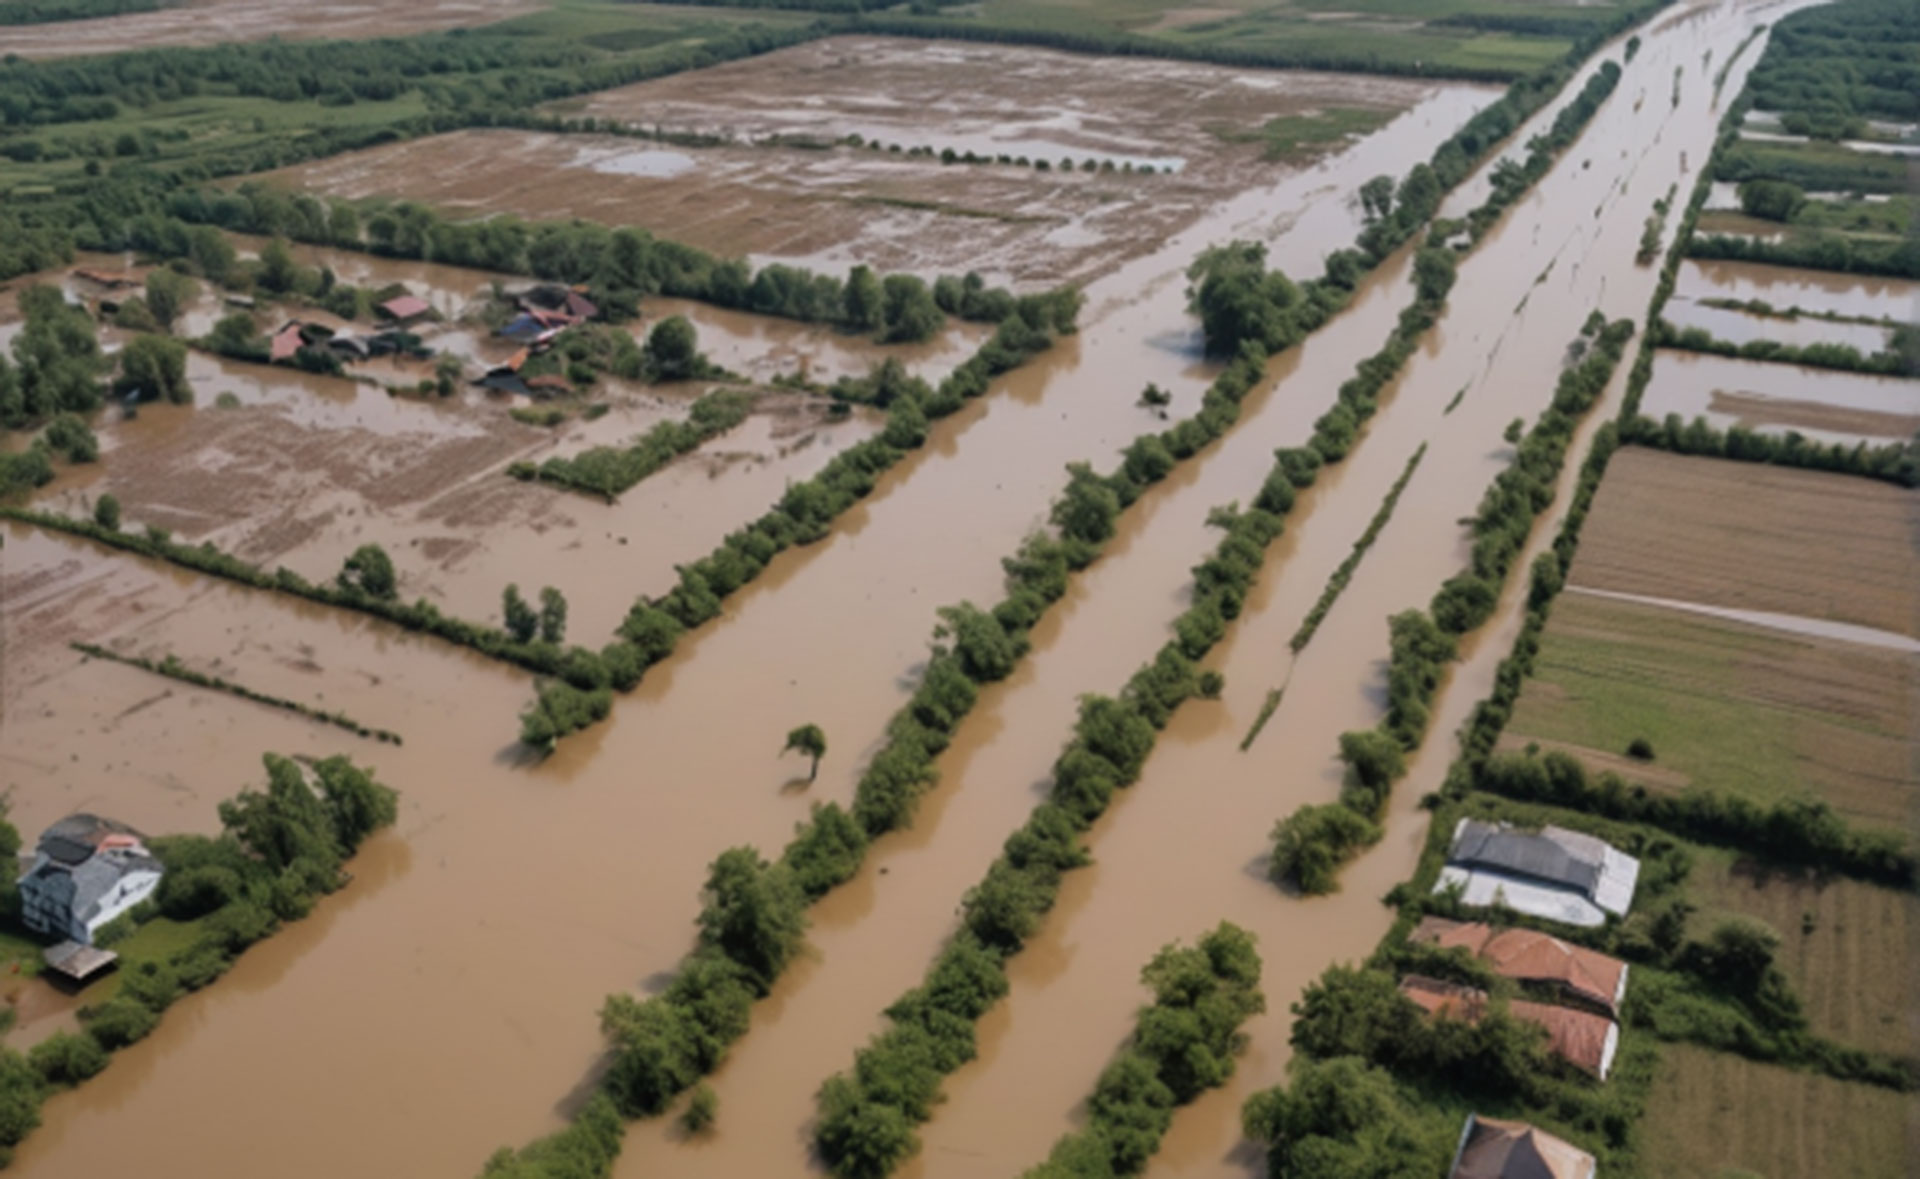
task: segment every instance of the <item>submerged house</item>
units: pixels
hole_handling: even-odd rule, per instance
[[[32,864],[19,881],[21,916],[24,926],[37,933],[89,945],[98,929],[152,895],[161,878],[164,868],[144,847],[144,838],[132,827],[83,812],[58,821],[41,835]]]
[[[1546,1029],[1551,1052],[1602,1081],[1607,1078],[1619,1045],[1619,1027],[1613,1020],[1584,1011],[1516,999],[1508,1003],[1508,1011],[1514,1018]],[[1409,975],[1400,982],[1399,992],[1431,1016],[1456,1019],[1470,1024],[1478,1022],[1486,1013],[1490,999],[1483,990],[1417,975]]]
[[[411,295],[402,295],[380,304],[377,309],[389,318],[399,324],[406,325],[423,319],[432,313],[431,305],[421,298]]]
[[[1535,930],[1516,928],[1497,929],[1485,923],[1465,923],[1432,916],[1423,918],[1410,935],[1410,942],[1446,950],[1459,948],[1488,965],[1497,975],[1514,980],[1554,985],[1565,997],[1616,1017],[1625,991],[1629,967],[1625,962]]]
[[[1639,862],[1596,837],[1550,825],[1533,832],[1508,824],[1464,818],[1456,825],[1448,858],[1434,890],[1438,894],[1458,887],[1465,903],[1482,907],[1501,904],[1518,912],[1583,927],[1603,925],[1608,914],[1623,916],[1630,907],[1639,872]]]
[[[1482,1118],[1470,1113],[1464,1126],[1448,1179],[1593,1179],[1597,1164],[1593,1156],[1552,1135],[1525,1123]]]

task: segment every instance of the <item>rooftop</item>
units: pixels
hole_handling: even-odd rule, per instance
[[[1624,992],[1629,967],[1624,962],[1538,931],[1519,928],[1497,929],[1485,923],[1466,923],[1426,916],[1414,930],[1409,940],[1443,949],[1462,948],[1487,963],[1501,976],[1518,980],[1557,983],[1576,996],[1616,1013]]]
[[[1593,1179],[1597,1165],[1593,1157],[1561,1139],[1525,1123],[1489,1119],[1470,1114],[1464,1127],[1449,1179]]]

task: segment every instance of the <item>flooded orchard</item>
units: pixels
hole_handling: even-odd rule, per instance
[[[68,1176],[114,1165],[129,1143],[166,1137],[170,1148],[141,1165],[160,1179],[248,1173],[266,1153],[283,1176],[471,1174],[493,1149],[556,1129],[589,1092],[605,1051],[595,1015],[608,992],[656,992],[692,943],[705,865],[734,844],[776,853],[814,802],[849,802],[860,770],[919,676],[939,606],[1000,597],[1001,559],[1044,519],[1070,461],[1106,467],[1158,418],[1135,400],[1150,381],[1186,416],[1215,372],[1185,306],[1186,267],[1204,247],[1245,237],[1301,279],[1361,228],[1360,184],[1424,156],[1496,92],[1480,87],[1242,71],[887,40],[873,79],[840,80],[859,41],[834,40],[592,97],[584,113],[755,138],[813,128],[935,146],[1058,143],[1066,155],[1181,164],[1175,173],[1053,173],[840,148],[692,147],[604,168],[556,161],[578,151],[654,153],[642,140],[475,130],[304,165],[279,180],[324,191],[416,197],[469,209],[640,220],[662,235],[835,269],[984,270],[1034,285],[1089,278],[1080,328],[944,421],[819,543],[784,552],[593,727],[538,761],[514,739],[530,677],[437,640],[279,594],[244,589],[19,524],[0,547],[7,775],[23,832],[87,806],[155,832],[214,830],[213,802],[259,780],[258,753],[351,754],[401,790],[401,820],[354,859],[352,886],[256,949],[83,1088],[54,1097],[14,1164],[24,1176]],[[1709,154],[1719,116],[1705,50],[1735,43],[1782,8],[1703,3],[1661,19],[1590,126],[1463,263],[1450,302],[1351,455],[1302,496],[1243,613],[1209,662],[1227,676],[1222,700],[1192,702],[1089,838],[1096,864],[1073,875],[979,1030],[980,1057],[955,1074],[906,1176],[1017,1174],[1068,1129],[1143,997],[1130,981],[1156,949],[1228,918],[1262,939],[1266,1003],[1233,1081],[1181,1112],[1149,1172],[1245,1176],[1258,1162],[1239,1132],[1239,1103],[1284,1076],[1289,1003],[1329,964],[1367,954],[1392,918],[1377,898],[1409,872],[1426,831],[1417,800],[1440,783],[1462,723],[1518,629],[1525,590],[1516,576],[1435,701],[1432,736],[1395,792],[1385,836],[1326,898],[1287,896],[1266,881],[1267,829],[1297,805],[1337,794],[1336,734],[1380,717],[1389,613],[1421,604],[1468,559],[1462,519],[1513,454],[1502,430],[1542,410],[1587,316],[1639,317],[1659,275],[1632,262],[1646,210]],[[761,392],[761,412],[608,503],[504,475],[505,465],[617,442],[684,411],[701,388],[607,386],[603,417],[535,428],[478,391],[440,399],[195,355],[196,403],[102,423],[103,469],[62,472],[35,504],[76,515],[110,489],[130,519],[320,580],[368,540],[395,554],[402,595],[492,620],[504,584],[559,586],[572,602],[572,641],[598,645],[632,602],[877,425],[771,383],[786,372],[828,381],[893,353],[825,331],[649,298],[641,324],[688,313],[710,355]],[[617,1175],[803,1173],[816,1088],[844,1067],[953,930],[956,904],[1042,794],[1082,692],[1112,692],[1164,639],[1212,545],[1208,509],[1254,497],[1276,447],[1297,445],[1414,298],[1409,254],[1384,263],[1326,326],[1271,362],[1233,430],[1135,503],[1112,544],[1033,633],[1033,651],[961,726],[912,829],[881,839],[854,880],[811,911],[810,951],[779,983],[712,1082],[725,1112],[716,1133],[689,1140],[659,1120],[630,1127]],[[1274,164],[1207,127],[1215,118],[1252,124],[1325,102],[1385,110],[1384,125],[1311,164]],[[454,321],[439,332],[480,366],[493,346],[460,317],[503,276],[312,250],[348,282],[407,285]],[[192,667],[401,734],[391,746],[72,651],[72,640]],[[1287,641],[1420,445],[1410,489],[1311,643],[1292,655]],[[833,736],[816,782],[777,756],[779,735],[807,720]],[[813,178],[871,196],[939,184],[943,202],[992,216],[806,192]],[[936,379],[981,338],[959,328],[901,358]],[[1566,512],[1575,460],[1516,567],[1524,569]],[[1575,457],[1624,396],[1625,365],[1575,438]],[[1008,89],[974,110],[958,99],[1003,60]],[[479,193],[472,176],[505,160],[529,180]],[[1283,702],[1247,753],[1238,748],[1271,687]],[[31,1043],[67,1015],[56,1003],[13,1033]],[[1585,71],[1514,142],[1549,125]],[[315,1108],[353,1133],[313,1134]],[[1158,93],[1176,115],[1137,118]]]

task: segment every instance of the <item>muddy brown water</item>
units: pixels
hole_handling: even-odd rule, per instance
[[[267,1149],[286,1175],[470,1173],[495,1145],[525,1140],[557,1125],[602,1050],[593,1014],[606,994],[655,982],[688,948],[704,864],[730,843],[777,850],[812,799],[849,798],[857,766],[914,680],[939,604],[999,597],[999,558],[1041,519],[1070,459],[1112,462],[1120,447],[1154,422],[1134,401],[1148,380],[1169,389],[1187,413],[1212,375],[1181,312],[1185,266],[1203,245],[1241,235],[1273,238],[1284,265],[1314,269],[1328,246],[1351,239],[1356,212],[1341,194],[1419,150],[1432,132],[1413,117],[1357,146],[1342,166],[1313,169],[1233,203],[1091,291],[1082,333],[1000,382],[984,399],[937,426],[929,446],[888,474],[825,543],[785,555],[617,707],[614,717],[536,767],[519,763],[510,741],[528,693],[527,677],[389,628],[224,586],[198,584],[179,607],[88,616],[67,624],[74,636],[208,665],[261,690],[324,703],[405,735],[404,748],[373,746],[317,728],[304,739],[345,744],[407,794],[398,831],[376,842],[337,915],[256,948],[220,986],[185,1001],[156,1036],[121,1055],[104,1076],[48,1104],[45,1124],[17,1155],[20,1174],[60,1175],[104,1163],[127,1134],[170,1141],[159,1175],[243,1174]],[[151,830],[208,828],[206,802],[236,788],[261,748],[293,747],[293,735],[235,701],[199,702],[207,725],[164,724],[166,701],[133,713],[139,734],[104,727],[76,656],[9,710],[7,745],[88,751],[76,769],[51,758],[20,790],[37,800],[17,815],[29,832],[66,809],[77,781],[96,809],[142,814]],[[127,562],[72,541],[60,557],[7,545],[8,572],[60,585]],[[794,788],[799,764],[777,757],[779,735],[803,719],[823,724],[836,744],[811,792]],[[156,811],[159,784],[110,770],[136,760],[199,790],[195,807]],[[182,1133],[212,1109],[247,1133]],[[316,1065],[270,1088],[254,1082],[294,1058]],[[353,1135],[316,1133],[309,1110],[323,1107]],[[619,568],[604,575],[612,594],[630,599],[633,580]],[[8,619],[10,642],[33,638],[34,621]],[[1256,450],[1245,474],[1256,479],[1267,457]],[[532,563],[520,580],[537,584],[547,566]],[[227,761],[200,765],[213,742]]]
[[[261,748],[349,750],[406,792],[400,824],[361,854],[350,889],[263,947],[84,1088],[54,1099],[15,1163],[21,1174],[60,1176],[115,1164],[126,1141],[168,1141],[144,1166],[160,1177],[247,1173],[267,1151],[285,1175],[471,1173],[492,1147],[553,1129],[578,1095],[602,1049],[593,1014],[605,993],[654,985],[688,947],[704,863],[730,843],[776,850],[811,799],[849,799],[858,764],[911,684],[938,604],[998,597],[998,561],[1043,514],[1068,459],[1107,461],[1150,422],[1133,400],[1154,379],[1188,412],[1210,376],[1180,313],[1182,270],[1200,246],[1243,235],[1275,239],[1275,258],[1299,272],[1354,232],[1349,193],[1369,175],[1401,169],[1433,134],[1390,127],[1332,163],[1234,201],[1091,289],[1084,330],[945,423],[820,545],[784,555],[593,730],[538,767],[519,764],[510,743],[526,677],[366,620],[193,580],[149,610],[117,597],[62,625],[84,637],[219,666],[258,689],[326,702],[407,737],[399,750],[316,727],[293,732],[242,703],[166,697],[109,727],[106,720],[164,685],[98,686],[130,669],[61,663],[51,624],[7,617],[9,643],[30,639],[51,669],[8,709],[6,747],[75,751],[81,762],[44,759],[18,793],[29,832],[80,798],[163,829],[207,829],[206,801],[231,791]],[[1513,590],[1438,704],[1431,744],[1398,790],[1387,840],[1348,871],[1342,895],[1308,903],[1281,898],[1257,876],[1267,826],[1298,803],[1332,797],[1334,734],[1378,717],[1386,612],[1421,602],[1465,557],[1457,521],[1507,456],[1500,429],[1545,402],[1565,344],[1596,302],[1614,316],[1640,313],[1653,273],[1630,265],[1644,208],[1677,179],[1679,150],[1705,158],[1713,113],[1611,102],[1585,137],[1603,174],[1626,174],[1606,221],[1591,223],[1592,178],[1562,164],[1464,267],[1454,304],[1356,454],[1303,502],[1246,617],[1220,655],[1228,697],[1184,710],[1146,774],[1094,835],[1099,865],[1077,875],[982,1032],[983,1059],[955,1078],[917,1169],[1004,1175],[1045,1155],[1143,998],[1128,982],[1157,945],[1233,917],[1262,934],[1269,1006],[1234,1085],[1181,1114],[1156,1166],[1178,1172],[1244,1169],[1236,1112],[1245,1092],[1280,1078],[1287,1003],[1328,960],[1365,954],[1388,920],[1375,899],[1409,868],[1424,830],[1413,804],[1444,772],[1449,734],[1485,690],[1519,619]],[[934,924],[1033,803],[1078,691],[1111,689],[1154,648],[1180,604],[1185,565],[1212,543],[1197,521],[1208,504],[1254,493],[1273,447],[1301,439],[1354,358],[1377,346],[1403,287],[1397,269],[1309,346],[1275,362],[1277,384],[1223,444],[1142,505],[1113,551],[1036,636],[1037,654],[968,721],[921,819],[818,913],[818,965],[796,968],[736,1052],[743,1075],[762,1037],[792,1036],[793,1060],[770,1062],[766,1094],[733,1087],[713,1146],[671,1149],[675,1175],[745,1160],[726,1174],[801,1170],[809,1093],[877,1025],[879,1005],[916,977],[944,931]],[[1420,440],[1432,445],[1417,482],[1298,667],[1287,700],[1249,756],[1234,750],[1268,686],[1289,675],[1286,639]],[[1649,37],[1628,77],[1697,69],[1702,46],[1738,36],[1750,17],[1717,8]],[[10,535],[0,575],[38,578],[46,593],[130,564],[75,541],[18,547]],[[821,723],[835,743],[811,792],[793,788],[799,765],[776,757],[779,735],[803,719]],[[670,1147],[646,1124],[630,1133],[627,1168]],[[890,985],[813,986],[865,965]],[[169,780],[199,792],[167,809]]]
[[[1920,417],[1920,380],[1874,375],[1663,349],[1657,352],[1652,378],[1643,395],[1641,414],[1658,420],[1673,412],[1688,422],[1701,415],[1718,428],[1739,424],[1766,434],[1783,434],[1791,428],[1821,442],[1889,441],[1910,436],[1905,425]]]
[[[1721,298],[1742,301],[1761,300],[1782,311],[1795,307],[1810,311],[1901,322],[1920,322],[1920,282],[1842,274],[1743,262],[1688,260],[1682,263],[1675,286],[1675,298]]]
[[[166,46],[193,46],[271,38],[322,38],[345,39],[388,36],[489,23],[538,7],[529,0],[342,0],[291,7],[276,0],[198,0],[154,11],[85,20],[0,27],[0,54],[34,58],[51,58]]]
[[[1792,318],[1757,315],[1731,309],[1704,305],[1694,300],[1675,297],[1662,310],[1662,317],[1679,328],[1699,327],[1718,339],[1738,344],[1766,340],[1797,347],[1821,343],[1849,345],[1867,356],[1885,350],[1889,344],[1892,329],[1877,324],[1838,322],[1807,316]]]

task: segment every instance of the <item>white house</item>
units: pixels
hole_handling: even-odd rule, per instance
[[[32,864],[19,881],[23,924],[36,932],[89,945],[98,929],[152,895],[164,872],[161,863],[146,850],[141,834],[123,824],[88,814],[76,814],[56,822],[41,835]]]

